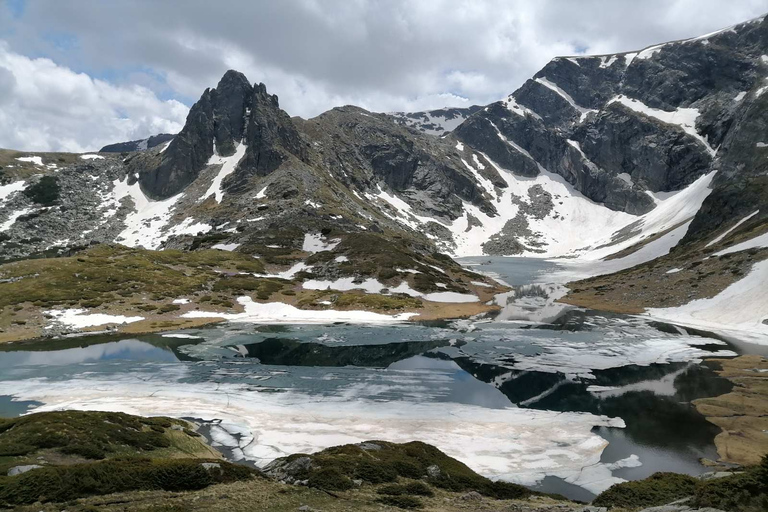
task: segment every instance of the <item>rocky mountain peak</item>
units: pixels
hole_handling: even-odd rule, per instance
[[[215,88],[206,90],[190,110],[184,127],[155,162],[144,161],[145,167],[141,169],[140,182],[143,190],[150,196],[156,198],[166,198],[177,194],[193,182],[214,156],[226,157],[234,155],[239,144],[247,144],[247,149],[238,166],[238,174],[250,175],[255,174],[265,175],[277,168],[291,153],[301,159],[307,153],[289,116],[280,109],[277,96],[268,94],[265,84],[251,85],[245,75],[235,70],[229,70],[223,76]]]
[[[234,70],[229,70],[224,75],[214,90],[212,90],[213,102],[214,129],[217,155],[229,156],[235,153],[235,145],[243,139],[247,120],[246,113],[249,109],[254,89],[248,81],[244,74]]]

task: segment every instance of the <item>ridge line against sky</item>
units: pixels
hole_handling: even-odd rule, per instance
[[[635,50],[657,43],[697,36],[768,13],[768,0],[578,0],[418,0],[340,0],[224,1],[213,4],[203,0],[170,1],[128,0],[104,1],[0,0],[0,147],[33,151],[93,151],[108,143],[137,139],[161,132],[177,132],[183,125],[189,106],[229,68],[244,72],[251,82],[264,82],[290,115],[311,117],[338,105],[353,104],[375,111],[411,111],[489,103],[508,95],[555,56],[614,53]]]

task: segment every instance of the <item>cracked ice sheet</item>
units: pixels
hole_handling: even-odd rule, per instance
[[[489,410],[478,406],[412,401],[383,402],[356,398],[353,393],[338,397],[320,397],[291,391],[276,394],[260,393],[249,384],[193,383],[185,381],[186,371],[153,374],[148,380],[146,373],[113,375],[108,379],[85,375],[63,382],[35,379],[0,382],[0,393],[13,395],[17,400],[35,400],[43,403],[35,412],[65,409],[115,411],[148,416],[157,415],[223,420],[219,425],[231,435],[217,432],[217,442],[232,445],[237,433],[240,438],[238,446],[245,458],[261,465],[291,453],[310,453],[332,446],[375,439],[397,442],[418,440],[434,445],[487,477],[531,485],[548,475],[557,475],[579,484],[586,468],[592,472],[601,467],[600,456],[608,442],[590,431],[595,426],[624,427],[624,421],[585,413],[566,413],[515,408]],[[616,482],[607,470],[608,481],[603,470],[601,488]],[[592,492],[601,490],[592,484]]]
[[[532,356],[515,356],[514,369],[568,374],[584,378],[594,378],[591,370],[615,368],[631,365],[644,366],[674,362],[698,361],[705,357],[734,357],[739,355],[730,350],[719,350],[714,352],[701,349],[696,345],[715,344],[726,344],[713,339],[681,336],[673,338],[655,338],[643,340],[636,340],[631,343],[618,343],[611,339],[584,341],[570,341],[566,339],[558,340],[557,345],[542,346],[542,352]]]

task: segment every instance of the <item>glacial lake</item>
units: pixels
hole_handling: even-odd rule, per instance
[[[260,466],[277,457],[361,440],[424,441],[435,445],[486,476],[514,481],[584,501],[621,479],[641,479],[659,470],[698,474],[708,471],[699,458],[718,459],[712,439],[719,431],[694,410],[690,400],[726,393],[732,386],[699,361],[704,357],[760,352],[755,347],[634,317],[586,311],[556,304],[558,264],[535,259],[482,257],[459,260],[473,270],[492,274],[512,286],[526,286],[525,298],[510,303],[494,318],[416,324],[366,325],[283,325],[219,324],[213,327],[131,337],[97,335],[0,345],[0,415],[13,417],[29,411],[69,408],[166,415],[195,419],[203,424],[202,432],[231,459]]]

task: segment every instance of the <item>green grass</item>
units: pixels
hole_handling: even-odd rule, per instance
[[[103,459],[110,455],[129,453],[146,452],[171,447],[171,442],[164,432],[175,424],[181,427],[187,426],[185,422],[164,417],[144,418],[121,413],[65,411],[39,413],[1,421],[0,426],[0,457],[25,456],[36,453],[41,450],[53,450],[65,455],[76,455],[88,459]]]
[[[409,510],[412,509],[420,509],[424,507],[422,501],[415,497],[404,495],[398,495],[394,496],[380,496],[376,501],[383,504],[400,508]]]
[[[414,309],[420,308],[423,304],[420,299],[404,295],[390,295],[368,294],[361,292],[320,291],[302,297],[297,303],[299,307],[308,307],[317,306],[317,302],[321,300],[331,300],[333,308],[353,308],[360,307],[371,310],[391,311],[395,310]]]
[[[341,490],[349,487],[352,480],[357,479],[369,484],[395,483],[401,478],[416,480],[425,478],[430,485],[453,492],[476,491],[486,496],[501,499],[523,499],[539,493],[516,484],[492,481],[479,475],[462,463],[448,456],[433,446],[417,441],[402,444],[398,444],[381,441],[371,441],[366,444],[376,444],[380,449],[364,449],[359,445],[346,445],[327,449],[312,455],[295,454],[287,458],[288,462],[299,457],[310,457],[312,462],[309,468],[293,476],[299,480],[308,479],[310,486],[331,490]],[[439,475],[427,477],[428,473],[427,468],[436,465],[439,469]],[[413,491],[415,487],[404,487]]]
[[[42,502],[63,502],[89,496],[139,490],[185,491],[202,489],[210,485],[250,479],[257,475],[256,471],[249,468],[216,460],[185,459],[156,460],[145,458],[121,458],[94,463],[44,467],[13,477],[0,477],[0,504],[12,506]],[[210,469],[203,467],[204,461],[219,465]]]
[[[276,278],[258,278],[253,276],[243,275],[235,275],[220,278],[213,286],[213,291],[221,291],[241,293],[249,291],[256,292],[256,297],[261,300],[268,300],[272,294],[282,290],[286,286],[290,286],[290,281]]]
[[[404,484],[393,484],[385,485],[377,489],[377,493],[384,495],[397,496],[403,495],[422,496],[433,497],[434,493],[428,485],[420,481],[414,481]]]
[[[175,298],[205,289],[223,277],[213,269],[234,272],[244,271],[257,273],[264,271],[263,263],[249,256],[237,253],[209,250],[187,252],[175,250],[153,251],[115,246],[101,245],[87,250],[73,257],[26,260],[0,265],[0,278],[21,278],[14,282],[0,284],[0,308],[27,302],[44,308],[64,303],[94,304],[99,301],[113,301],[122,296],[147,295],[156,300]]]

